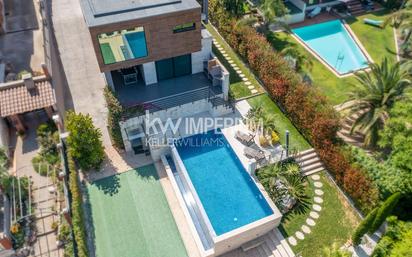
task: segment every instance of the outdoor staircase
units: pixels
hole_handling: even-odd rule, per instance
[[[242,247],[222,255],[219,257],[295,257],[296,255],[294,254],[286,240],[282,236],[278,229],[275,229],[270,231],[266,234],[255,240],[257,246],[247,249],[249,250],[242,250]],[[257,242],[260,241],[260,243]]]
[[[321,171],[325,169],[323,164],[315,150],[312,147],[311,149],[300,152],[296,154],[294,158],[295,158],[296,162],[300,165],[302,172],[305,176],[308,176],[316,173]]]
[[[365,13],[365,11],[363,7],[361,2],[358,0],[351,0],[346,3],[348,9],[353,16],[356,16]]]
[[[354,114],[345,118],[342,123],[341,126],[341,130],[337,132],[338,137],[342,139],[345,143],[364,149],[367,154],[371,154],[371,151],[365,148],[363,144],[364,140],[364,135],[358,131],[354,131],[351,135],[350,131],[353,124],[356,120],[360,113],[356,114]]]

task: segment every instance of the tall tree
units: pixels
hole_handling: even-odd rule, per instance
[[[404,92],[406,88],[411,86],[411,78],[407,69],[400,63],[390,63],[386,57],[381,64],[370,64],[371,72],[359,72],[355,74],[357,82],[352,90],[349,94],[349,99],[345,104],[344,111],[349,110],[347,116],[357,116],[357,117],[351,128],[351,132],[359,131],[365,135],[364,145],[369,146],[375,146],[378,140],[378,132],[382,129],[384,124],[389,117],[389,111],[396,101],[404,97]]]

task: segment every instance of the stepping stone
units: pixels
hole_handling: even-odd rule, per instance
[[[315,194],[321,196],[325,193],[320,189],[315,189]]]
[[[311,211],[309,214],[310,217],[314,219],[318,219],[319,218],[319,214],[317,212]]]
[[[239,74],[240,77],[243,78],[246,76],[242,73],[243,74]]]
[[[303,240],[305,237],[303,233],[299,231],[298,230],[295,234],[296,238],[300,239],[298,240]]]
[[[244,85],[250,86],[248,85],[252,85],[252,83],[250,81],[248,81],[244,83],[246,84]]]
[[[221,47],[219,46],[216,48],[220,51],[224,51],[225,50]]]
[[[230,61],[228,57],[228,62],[229,64],[233,64],[233,61],[231,59]]]
[[[288,239],[288,241],[292,246],[296,246],[297,245],[297,241],[294,236],[290,236]]]
[[[321,212],[322,207],[320,205],[316,204],[315,203],[312,207],[314,210],[319,212],[320,210]]]
[[[234,63],[232,65],[233,68],[237,67],[237,65],[238,64]]]
[[[249,81],[248,78],[244,77],[241,79],[245,82]]]
[[[314,197],[314,201],[315,203],[319,203],[319,204],[323,203],[323,199],[320,197]]]
[[[232,68],[236,71],[237,71],[241,70],[237,67]]]
[[[310,234],[311,233],[311,229],[306,225],[302,225],[301,230],[306,234]]]
[[[221,52],[223,55],[227,53],[225,52],[227,51],[223,50]]]
[[[252,90],[253,88],[254,90],[254,86],[252,85],[247,87],[249,88],[248,89]]]
[[[240,70],[236,70],[236,71],[239,75],[244,73]]]
[[[319,180],[320,178],[320,176],[316,174],[315,174],[310,177],[314,180]]]
[[[324,185],[320,182],[314,182],[314,186],[318,188],[320,188]]]
[[[253,94],[255,94],[259,92],[255,89],[252,89],[251,92]]]
[[[306,220],[306,224],[308,224],[310,226],[315,226],[316,224],[314,220],[310,218],[309,218],[307,219]]]
[[[223,55],[226,59],[228,56],[228,54],[223,54]]]

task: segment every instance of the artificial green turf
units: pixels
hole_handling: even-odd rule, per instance
[[[396,51],[394,38],[393,27],[389,25],[382,29],[378,27],[369,25],[364,23],[362,19],[367,18],[377,20],[383,20],[387,17],[389,12],[385,10],[376,12],[356,17],[345,19],[351,28],[368,52],[374,62],[380,63],[385,56],[390,60],[394,62],[396,61]]]
[[[304,68],[305,71],[310,74],[314,85],[317,86],[330,101],[334,105],[340,104],[344,102],[348,99],[348,93],[353,86],[356,80],[353,76],[343,78],[339,78],[334,74],[324,65],[310,53],[290,35],[284,32],[276,33],[270,32],[267,36],[269,41],[275,49],[279,51],[289,46],[295,47],[309,59],[312,61],[313,65],[312,69]],[[365,47],[367,51],[374,61],[378,62],[385,56],[393,60],[397,60],[395,54],[394,56],[395,48],[392,26],[388,26],[384,29],[379,28],[364,24],[363,22],[363,18],[368,18],[384,20],[387,12],[383,11],[377,12],[346,20],[358,38]]]
[[[91,215],[93,220],[96,254],[99,257],[111,257],[115,256],[128,257],[142,256],[147,257],[186,257],[187,254],[168,204],[163,192],[157,173],[153,165],[149,165],[141,168],[117,175],[105,178],[88,185],[87,189],[89,198]]]
[[[261,105],[265,113],[274,117],[275,123],[276,128],[280,134],[280,140],[283,145],[285,144],[285,131],[289,129],[290,135],[290,149],[295,149],[299,151],[305,150],[311,148],[310,144],[306,140],[299,132],[294,126],[290,120],[284,115],[276,104],[271,99],[267,94],[263,94],[258,96],[254,97],[248,99],[249,104],[254,107]]]
[[[112,51],[111,47],[109,43],[101,43],[100,46],[102,54],[104,61],[105,64],[109,64],[114,63],[116,62],[115,57]]]
[[[323,172],[320,175],[323,186],[321,189],[324,193],[322,197],[324,201],[321,205],[322,209],[319,213],[320,214],[319,218],[315,220],[316,224],[311,230],[311,234],[305,234],[305,240],[298,240],[298,244],[295,246],[291,246],[295,253],[301,253],[303,257],[315,257],[322,256],[322,248],[329,247],[335,242],[340,246],[347,242],[360,220],[356,213],[354,211],[340,194],[338,190],[326,176]],[[306,214],[292,213],[288,214],[284,217],[280,228],[285,237],[288,237],[295,234],[296,231],[301,229],[301,227],[309,216],[309,210]],[[308,189],[308,196],[314,197],[313,180],[309,178],[312,189]]]
[[[204,24],[213,37],[220,45],[225,51],[232,60],[249,80],[258,92],[263,94],[264,90],[253,74],[253,73],[245,64],[241,59],[226,42],[217,32],[210,24]],[[247,87],[232,67],[226,60],[220,52],[213,46],[213,51],[221,63],[223,64],[230,74],[230,92],[236,100],[237,99],[252,95],[251,91]]]

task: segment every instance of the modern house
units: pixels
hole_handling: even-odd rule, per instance
[[[128,0],[82,0],[81,3],[85,20],[88,26],[100,70],[104,75],[107,83],[115,92],[121,103],[127,107],[134,107],[139,106],[157,117],[172,117],[176,118],[219,108],[223,111],[229,111],[227,104],[228,96],[229,74],[212,55],[212,37],[202,26],[201,21],[202,13],[200,4],[195,0],[157,0],[153,1],[145,0],[136,1]],[[146,150],[143,143],[142,124],[143,120],[136,115],[135,119],[127,120],[122,125],[126,150],[140,152]]]

